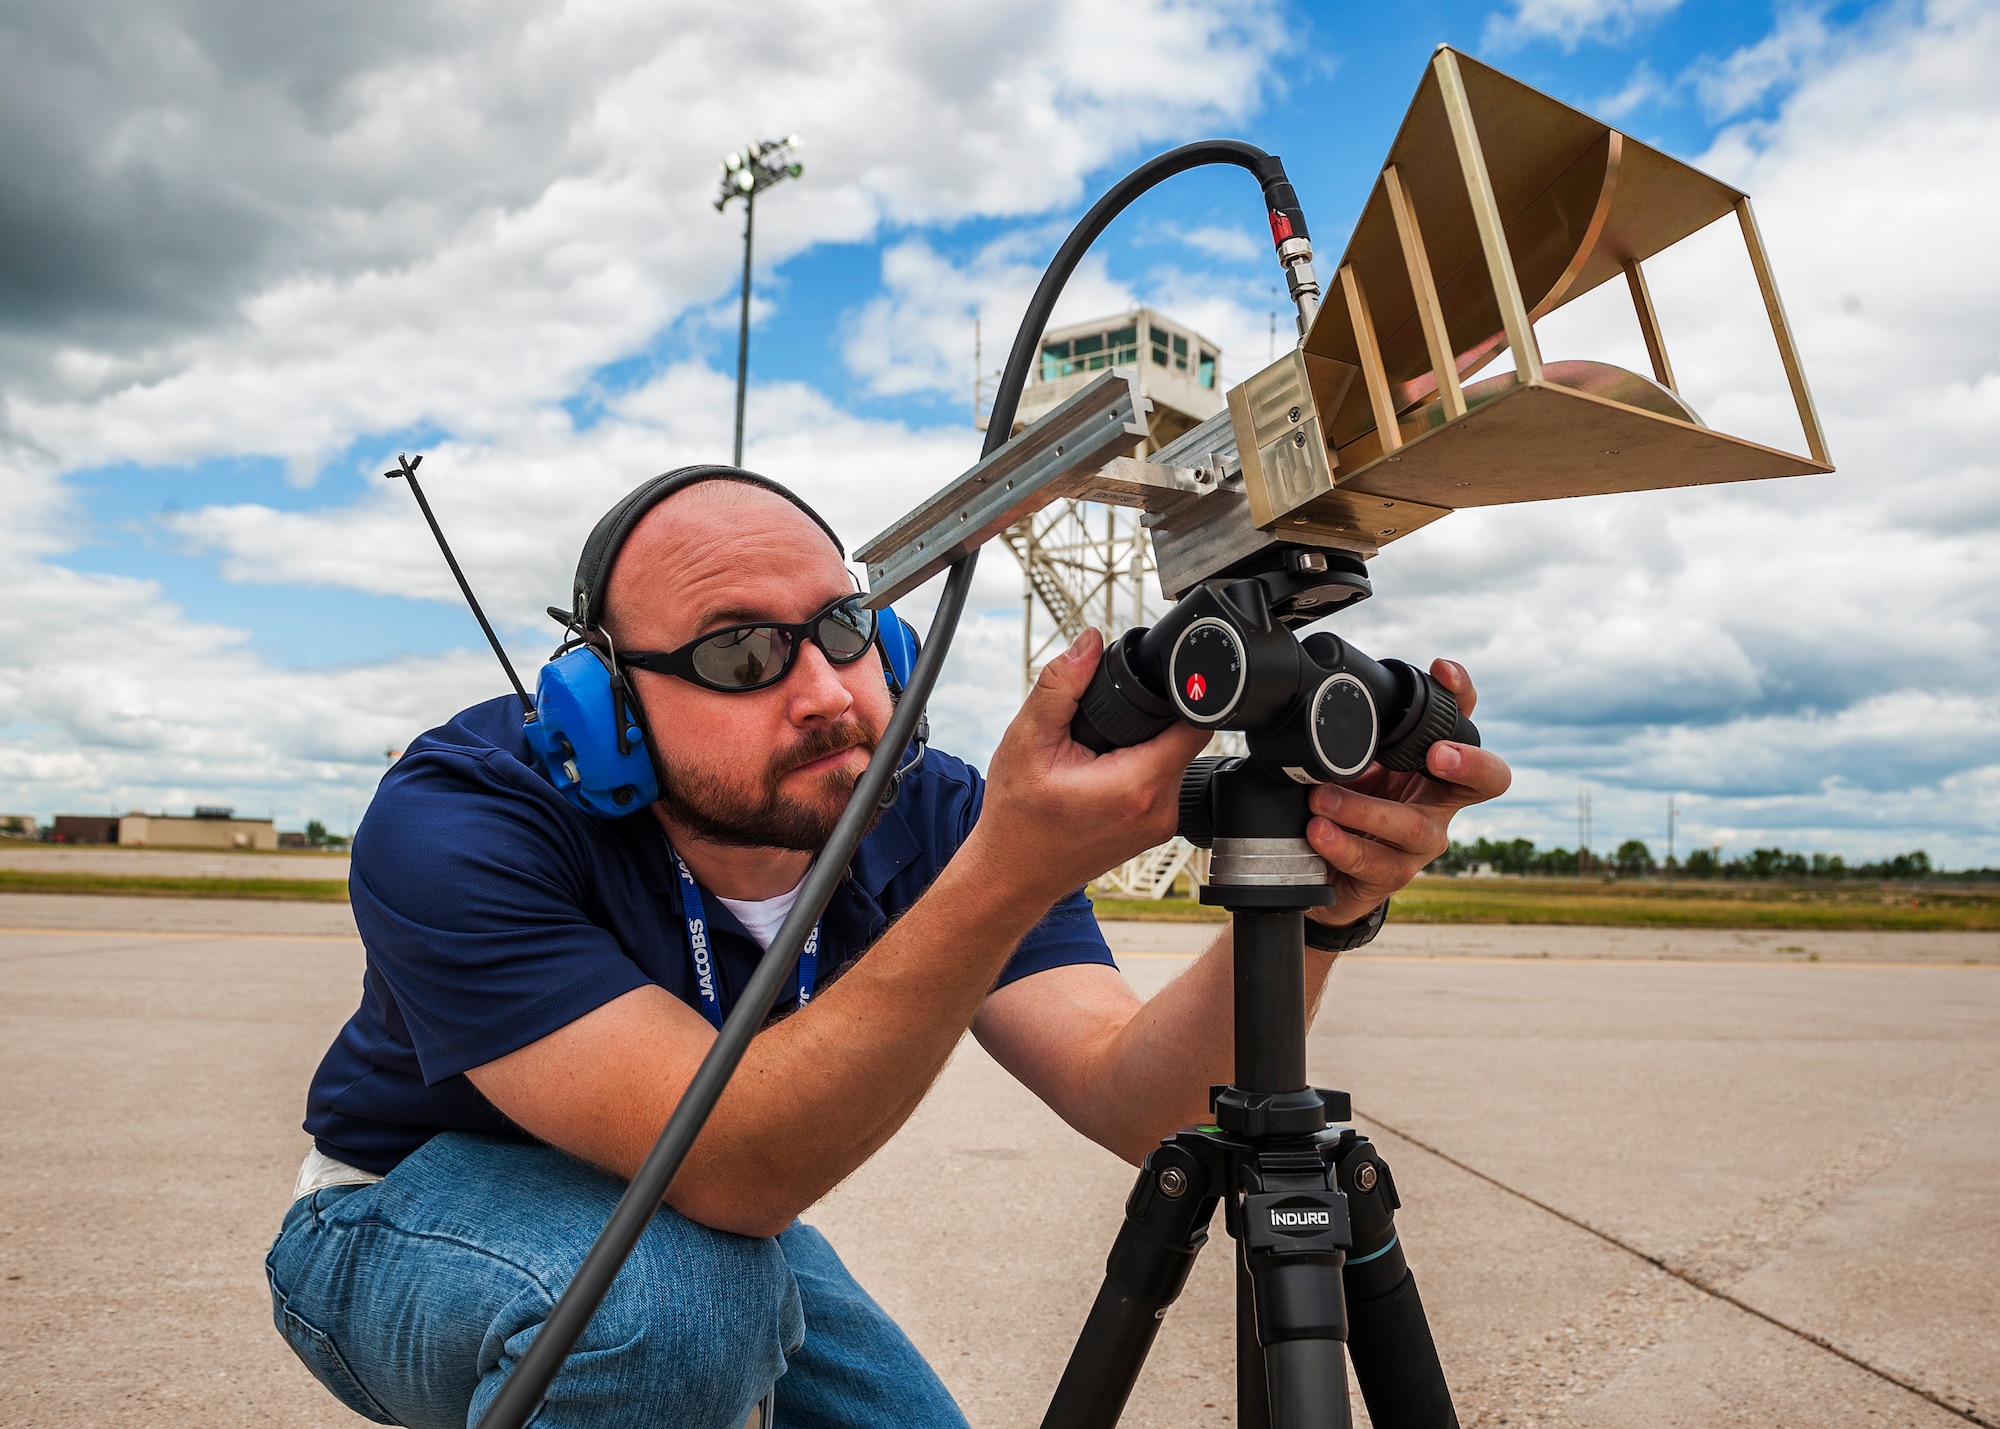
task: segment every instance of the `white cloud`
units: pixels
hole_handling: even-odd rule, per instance
[[[1231,263],[1252,263],[1267,260],[1272,252],[1268,235],[1241,228],[1216,225],[1204,225],[1188,228],[1165,224],[1161,232],[1212,258]]]
[[[314,671],[276,671],[246,648],[242,632],[188,619],[152,582],[70,572],[11,541],[0,543],[0,577],[12,594],[0,613],[0,730],[0,782],[17,806],[40,810],[103,811],[222,802],[296,821],[314,815],[335,823],[344,806],[359,810],[384,765],[383,753],[466,704],[505,689],[484,652]],[[48,469],[17,462],[0,469],[10,533],[60,527],[64,494]]]
[[[309,466],[366,432],[431,425],[462,433],[499,431],[520,408],[568,396],[594,368],[638,349],[680,312],[725,290],[735,261],[731,224],[711,211],[718,157],[755,128],[805,133],[811,201],[789,188],[767,198],[759,227],[766,261],[779,261],[819,241],[866,239],[879,225],[1033,213],[1076,198],[1084,174],[1118,151],[1175,137],[1239,115],[1254,101],[1270,28],[1260,5],[1057,3],[941,7],[786,5],[641,5],[547,8],[464,38],[462,45],[348,77],[328,131],[307,147],[283,124],[264,153],[253,122],[230,158],[277,203],[359,170],[372,182],[326,219],[327,228],[286,273],[244,298],[228,323],[137,350],[65,341],[26,392],[7,397],[5,423],[67,466],[124,459],[166,463],[252,450]],[[174,148],[191,126],[143,113],[104,140],[109,162],[134,163],[132,145]],[[516,110],[540,100],[532,181],[502,180],[498,162]],[[455,204],[422,206],[432,167],[459,178]],[[306,173],[265,174],[278,156],[298,161]]]
[[[1039,255],[1046,250],[1029,235],[1012,234],[987,245],[965,265],[957,265],[919,238],[904,240],[882,253],[881,290],[847,321],[842,350],[846,365],[877,395],[901,395],[925,391],[963,395],[970,404],[975,320],[982,326],[986,371],[997,371],[1004,363],[1019,320],[1042,274]],[[1054,322],[1058,324],[1123,310],[1137,303],[1129,286],[1110,278],[1102,254],[1087,255],[1057,304]]]
[[[883,253],[881,289],[847,321],[842,350],[846,365],[876,394],[887,395],[932,392],[970,398],[974,320],[983,324],[985,372],[990,376],[1003,365],[1019,317],[1042,274],[1039,258],[1049,247],[1037,235],[1013,233],[989,243],[964,263],[956,263],[921,239],[907,239]],[[1087,255],[1057,304],[1053,326],[1121,312],[1152,304],[1220,345],[1225,375],[1233,380],[1263,367],[1270,357],[1269,308],[1258,305],[1260,294],[1274,290],[1278,331],[1288,342],[1295,328],[1290,300],[1265,279],[1157,264],[1129,283],[1112,277],[1100,253]],[[1207,252],[1226,247],[1232,259],[1249,236],[1236,230],[1210,228],[1173,236]],[[1258,243],[1255,254],[1268,254],[1268,244]]]
[[[4,275],[56,275],[38,293],[0,283],[6,334],[0,565],[14,594],[0,628],[0,783],[24,807],[276,800],[308,814],[366,798],[383,750],[501,683],[485,652],[320,672],[272,668],[238,631],[188,619],[154,583],[75,574],[54,563],[88,534],[60,474],[95,465],[274,455],[307,482],[331,454],[380,432],[431,431],[425,481],[477,586],[520,645],[542,645],[535,611],[564,597],[582,532],[618,492],[657,469],[726,448],[727,383],[695,364],[671,367],[579,430],[559,403],[734,283],[736,222],[711,210],[719,155],[764,132],[802,131],[808,173],[759,205],[759,254],[773,264],[820,242],[866,240],[880,227],[1035,214],[1077,198],[1086,174],[1118,153],[1225,124],[1254,105],[1275,33],[1267,4],[1089,0],[914,9],[904,5],[519,4],[475,14],[450,5],[275,13],[250,27],[214,21],[198,5],[119,16],[110,0],[82,10],[54,7],[16,35],[14,97],[35,109],[42,175],[0,223]],[[378,481],[358,500],[300,512],[247,503],[186,511],[163,524],[235,579],[457,599],[405,492]],[[856,421],[804,388],[760,387],[750,459],[815,499],[850,539],[862,538],[976,456],[976,434]],[[978,598],[1010,605],[1018,588],[991,560]]]
[[[704,367],[680,364],[614,401],[598,423],[579,432],[564,413],[543,410],[486,437],[455,437],[431,447],[421,472],[425,490],[470,577],[497,622],[542,632],[545,605],[566,603],[574,558],[596,517],[640,480],[696,454],[727,448],[732,410],[732,381]],[[383,481],[358,503],[290,512],[255,503],[207,507],[162,517],[164,526],[203,550],[219,553],[227,578],[250,583],[313,585],[458,601],[457,589],[402,484]],[[754,392],[759,419],[745,460],[814,501],[852,546],[976,458],[978,436],[969,429],[912,433],[896,423],[863,421],[836,409],[810,388],[774,384]]]
[[[1484,44],[1497,48],[1511,48],[1535,40],[1552,40],[1569,52],[1585,41],[1615,43],[1628,38],[1646,23],[1677,8],[1681,0],[1517,0],[1511,13],[1490,16],[1484,31]]]
[[[1762,102],[1769,94],[1792,83],[1832,48],[1835,40],[1820,11],[1796,8],[1781,14],[1775,30],[1755,44],[1739,49],[1720,61],[1708,61],[1692,67],[1688,76],[1705,110],[1715,119],[1727,119]]]
[[[1672,87],[1665,83],[1646,60],[1642,59],[1634,68],[1623,87],[1587,106],[1589,112],[1615,124],[1644,106],[1657,102],[1671,92]]]

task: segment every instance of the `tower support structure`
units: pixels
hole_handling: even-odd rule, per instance
[[[1089,626],[1096,625],[1109,641],[1133,626],[1151,624],[1166,604],[1158,586],[1151,541],[1136,511],[1065,498],[1006,529],[1002,538],[1023,570],[1022,675],[1024,693],[1031,688],[1041,668]],[[1050,329],[1043,337],[1041,360],[1022,396],[1015,427],[1031,423],[1108,367],[1129,368],[1138,372],[1141,393],[1151,401],[1148,437],[1134,445],[1133,456],[1149,455],[1223,409],[1220,347],[1181,323],[1144,306],[1131,312]],[[1164,897],[1184,873],[1199,881],[1206,873],[1207,853],[1177,838],[1099,879],[1100,889],[1151,898]],[[979,400],[984,384],[975,378],[975,424],[986,425]],[[983,367],[976,336],[975,369]]]
[[[1159,602],[1149,536],[1139,522],[1140,512],[1075,500],[1062,500],[1007,529],[1003,537],[1023,571],[1023,690],[1030,689],[1042,665],[1074,640],[1086,626],[1096,625],[1109,641],[1133,626],[1150,624]]]

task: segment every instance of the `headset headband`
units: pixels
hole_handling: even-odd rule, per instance
[[[809,517],[823,531],[844,560],[845,548],[828,523],[793,491],[766,477],[728,465],[693,465],[666,472],[636,487],[600,519],[585,542],[573,582],[573,614],[581,629],[595,629],[601,622],[605,592],[614,561],[632,531],[656,505],[687,487],[710,481],[725,481],[761,488],[783,498]]]

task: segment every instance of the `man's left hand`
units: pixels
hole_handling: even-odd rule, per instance
[[[1423,772],[1390,772],[1377,765],[1348,785],[1318,785],[1311,791],[1307,839],[1332,869],[1339,898],[1335,905],[1312,910],[1308,915],[1331,926],[1344,926],[1364,918],[1448,849],[1450,819],[1459,809],[1500,796],[1511,784],[1511,770],[1502,758],[1477,746],[1442,741],[1430,748]],[[1472,715],[1477,693],[1464,667],[1441,658],[1433,662],[1430,672],[1452,693],[1464,715]]]

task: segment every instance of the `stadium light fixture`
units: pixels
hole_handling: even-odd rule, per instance
[[[731,152],[722,162],[722,175],[715,208],[721,212],[732,199],[742,199],[745,214],[744,249],[736,388],[733,464],[740,466],[743,458],[748,345],[752,284],[752,263],[755,199],[759,193],[787,179],[801,177],[803,169],[796,156],[803,143],[799,135],[793,133],[781,139],[757,141],[742,152]]]

